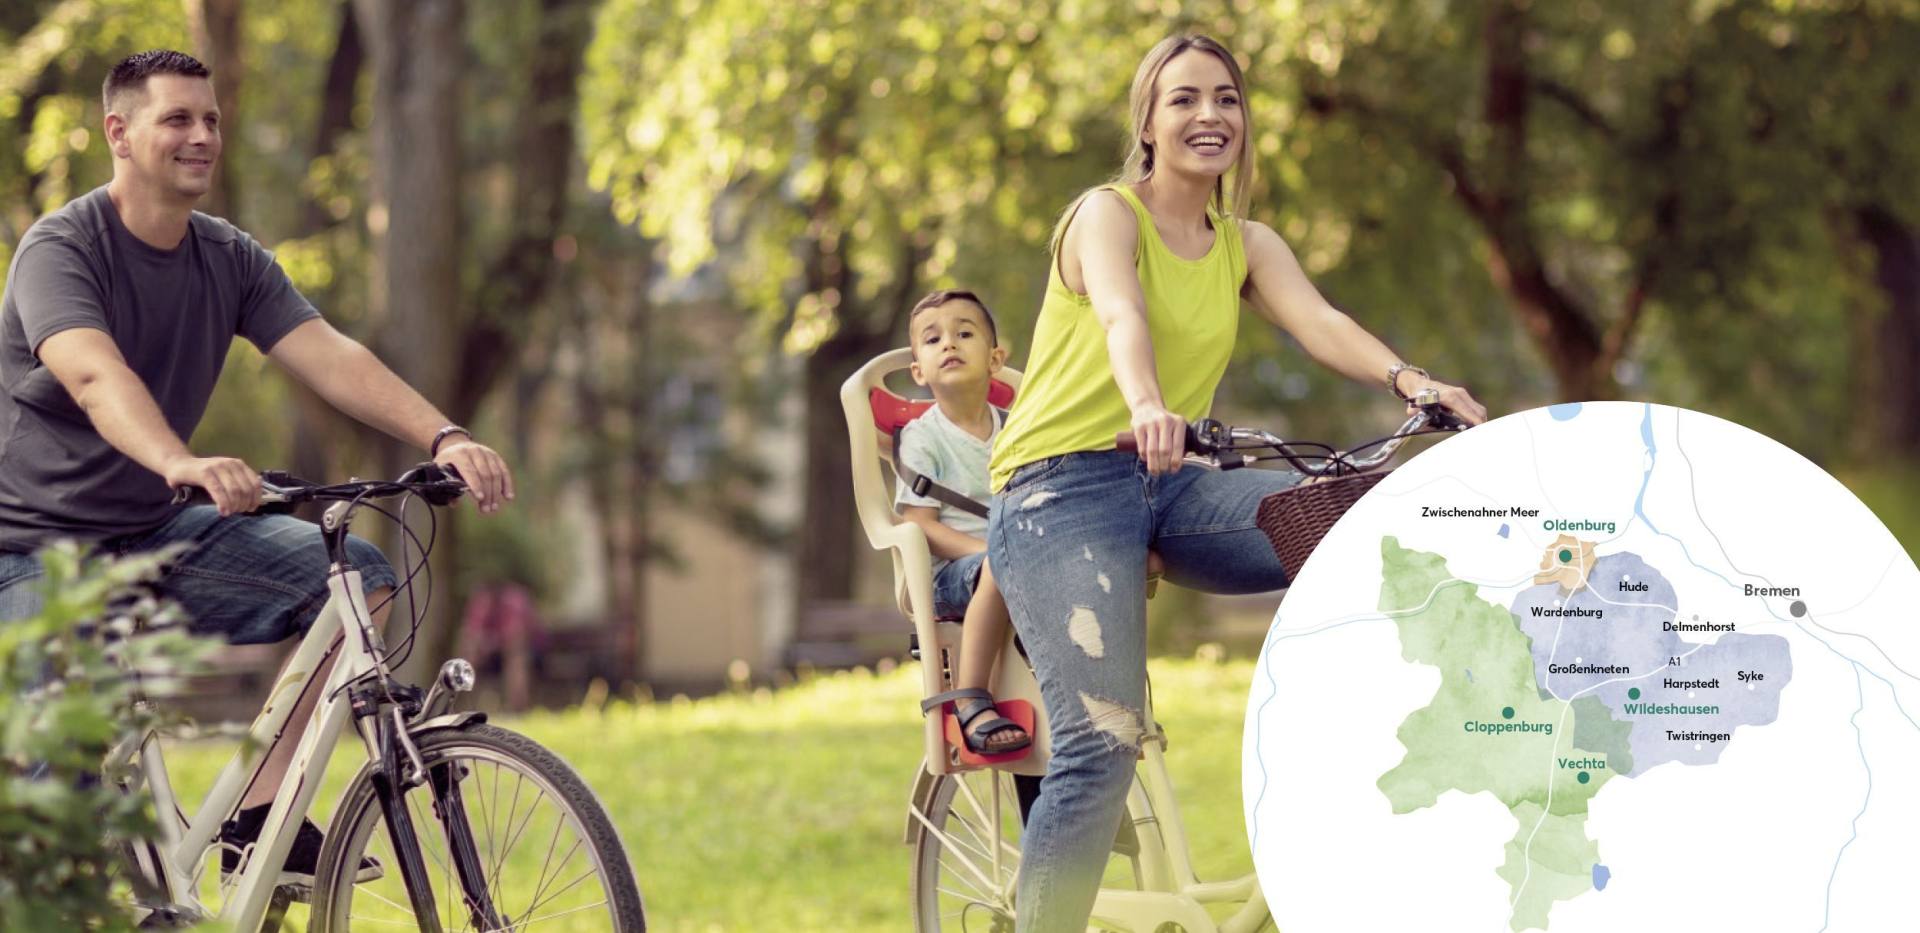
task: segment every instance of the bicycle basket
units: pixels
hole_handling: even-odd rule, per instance
[[[1256,522],[1269,540],[1283,567],[1291,578],[1297,575],[1328,530],[1355,503],[1390,471],[1383,470],[1298,485],[1267,496],[1260,502]]]

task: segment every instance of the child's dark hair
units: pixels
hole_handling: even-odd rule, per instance
[[[968,301],[981,309],[985,317],[985,325],[989,333],[990,346],[997,346],[997,324],[993,312],[977,294],[968,289],[944,289],[931,292],[920,299],[910,310],[908,325],[910,334],[912,330],[912,322],[921,312],[941,306],[951,301],[960,300]]]
[[[147,79],[153,76],[166,74],[198,78],[210,78],[210,71],[206,66],[191,56],[177,51],[158,49],[133,54],[117,63],[109,72],[103,84],[102,93],[103,107],[110,112],[116,110],[117,99],[123,92],[144,89]]]

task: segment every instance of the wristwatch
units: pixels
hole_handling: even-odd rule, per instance
[[[463,435],[471,441],[472,435],[468,429],[457,425],[450,424],[443,427],[435,434],[430,443],[429,450],[430,457],[437,457],[438,449],[447,438],[455,434]]]
[[[1388,367],[1386,378],[1387,387],[1395,396],[1403,401],[1411,401],[1411,398],[1400,390],[1397,384],[1397,378],[1403,371],[1412,371],[1424,378],[1432,378],[1426,369],[1403,362],[1399,362]]]

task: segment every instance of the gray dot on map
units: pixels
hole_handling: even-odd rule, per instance
[[[1792,616],[1797,618],[1805,616],[1807,611],[1806,604],[1802,601],[1796,600],[1790,605],[1789,610]]]

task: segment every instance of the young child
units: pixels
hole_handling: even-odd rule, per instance
[[[990,498],[987,467],[992,444],[1006,413],[987,401],[992,378],[1004,364],[1007,351],[998,345],[995,323],[990,311],[973,292],[958,289],[933,292],[920,300],[910,312],[908,329],[913,358],[910,371],[916,383],[930,388],[936,404],[901,430],[895,462],[939,485],[985,505]],[[967,747],[975,753],[998,754],[1024,749],[1032,738],[1022,726],[1000,716],[986,687],[1011,619],[985,559],[987,519],[927,495],[919,495],[902,479],[895,500],[896,510],[925,531],[934,561],[936,616],[964,615],[956,687],[969,693],[954,702]]]

